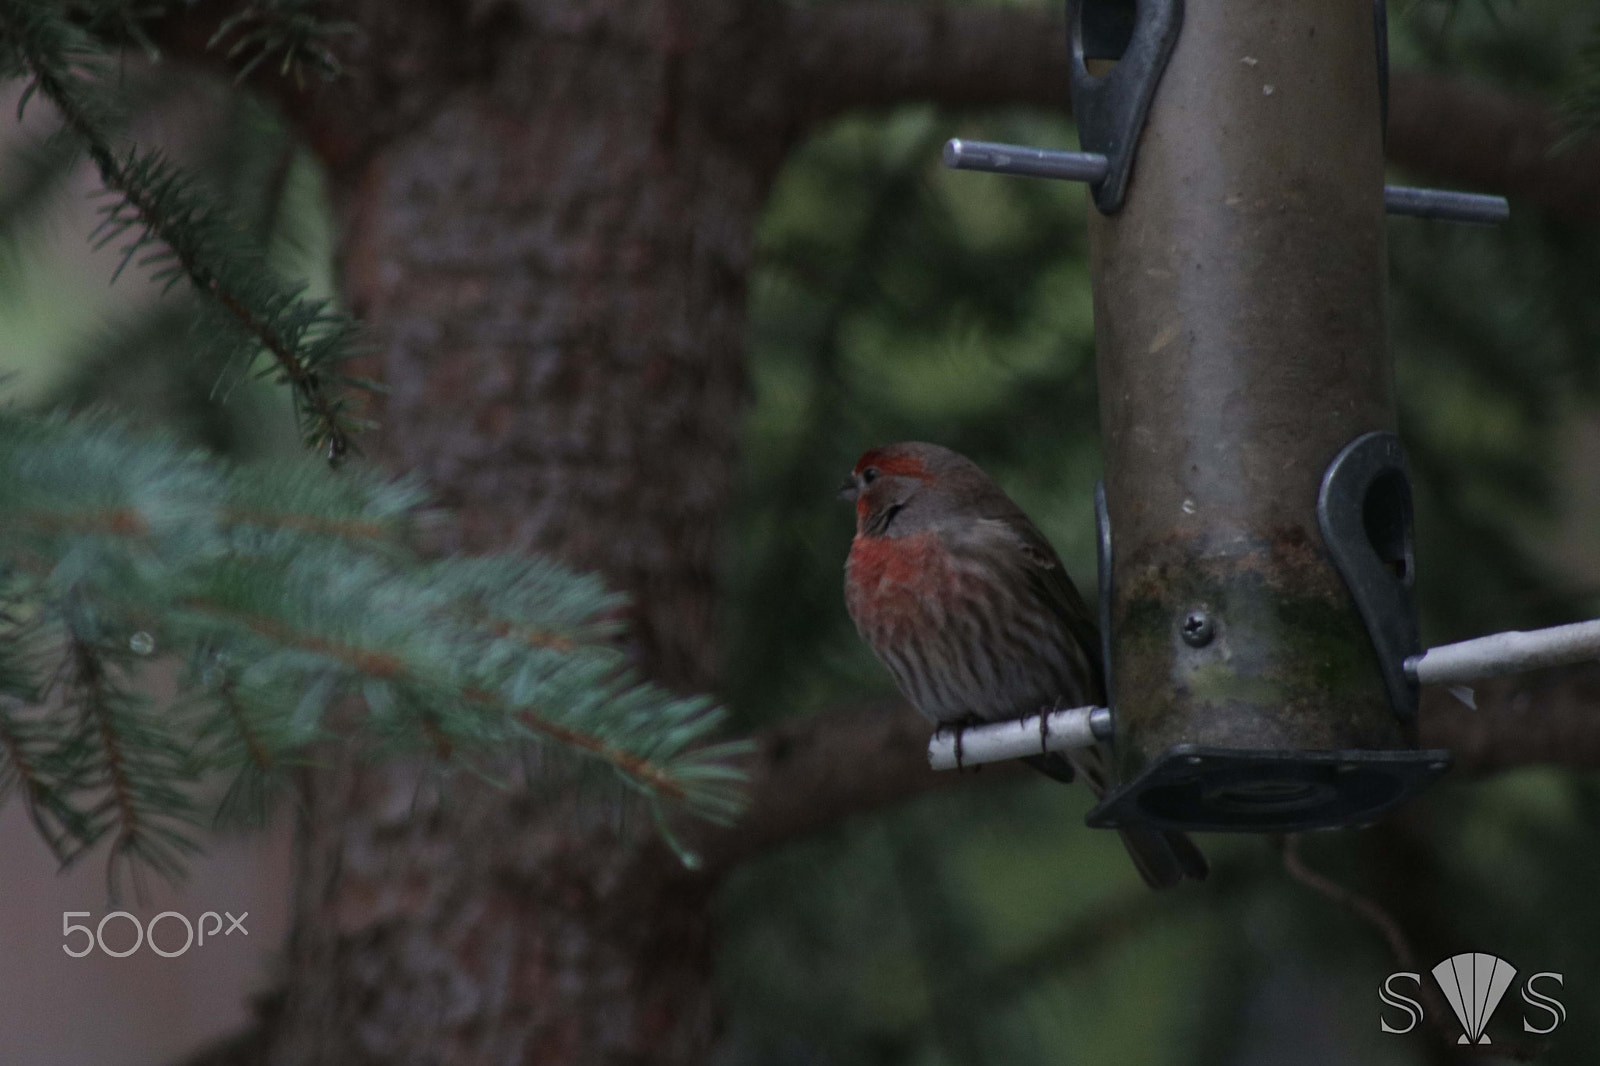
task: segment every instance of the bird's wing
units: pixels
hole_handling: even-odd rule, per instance
[[[1091,674],[1090,697],[1098,705],[1105,700],[1104,670],[1101,658],[1101,639],[1095,616],[1083,598],[1049,541],[1018,508],[1009,514],[982,519],[979,524],[988,536],[1001,538],[1009,544],[1035,592],[1084,650]]]

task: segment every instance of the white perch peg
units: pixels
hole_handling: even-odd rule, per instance
[[[1432,648],[1421,655],[1410,658],[1405,663],[1407,673],[1420,684],[1452,684],[1553,666],[1600,660],[1600,619],[1532,631],[1510,631]]]
[[[1110,733],[1110,716],[1107,708],[1088,706],[1056,711],[1023,719],[1008,720],[960,728],[940,727],[929,741],[929,761],[933,769],[956,769],[961,767],[1090,746]]]

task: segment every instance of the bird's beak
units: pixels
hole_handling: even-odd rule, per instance
[[[838,491],[838,499],[854,502],[859,497],[859,486],[853,475],[845,480]]]

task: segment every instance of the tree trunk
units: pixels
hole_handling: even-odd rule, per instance
[[[463,520],[449,548],[539,550],[601,573],[633,599],[628,638],[640,668],[671,687],[707,689],[716,677],[713,569],[739,422],[745,290],[754,226],[783,149],[784,122],[761,112],[759,18],[729,0],[592,0],[440,28],[438,10],[420,5],[430,30],[375,7],[367,22],[393,80],[406,82],[411,119],[340,176],[346,292],[376,332],[386,386],[380,455],[397,469],[420,471]],[[303,832],[286,1002],[272,1041],[279,1063],[703,1063],[714,1035],[706,880],[685,873],[659,844],[648,818],[618,818],[619,799],[593,787],[515,795],[455,777],[443,796],[410,766],[345,766],[313,774]]]
[[[599,570],[635,601],[631,629],[641,664],[654,678],[675,687],[704,688],[715,678],[712,608],[715,530],[728,489],[740,406],[745,287],[754,226],[783,149],[773,122],[728,87],[759,80],[740,38],[764,39],[723,0],[691,3],[598,1],[568,13],[542,9],[542,25],[497,22],[499,41],[479,79],[444,91],[415,126],[386,144],[340,189],[349,223],[343,266],[353,308],[377,329],[384,348],[384,455],[395,468],[421,472],[463,519],[458,547],[549,551],[582,568]]]
[[[393,765],[356,771],[348,766],[314,775],[302,830],[286,1001],[273,1035],[271,1062],[287,1065],[385,1063],[703,1063],[714,1035],[707,881],[687,874],[653,842],[649,819],[617,820],[605,800],[576,791],[512,795],[457,778],[441,790],[421,774]]]

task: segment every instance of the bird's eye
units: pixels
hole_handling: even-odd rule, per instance
[[[863,483],[869,484],[879,476],[880,472],[876,467],[868,467],[862,471],[861,476]]]

